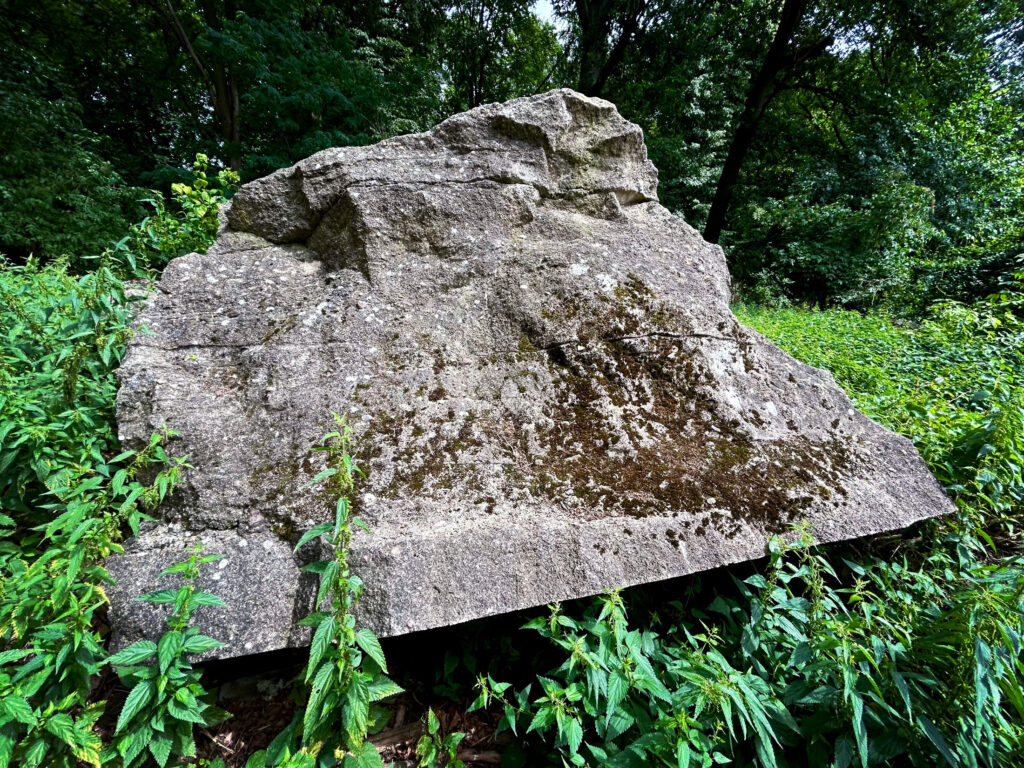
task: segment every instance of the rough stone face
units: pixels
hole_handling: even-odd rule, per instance
[[[159,612],[130,598],[156,586],[155,575],[199,540],[228,557],[209,570],[205,582],[230,604],[203,617],[204,630],[230,644],[225,656],[302,644],[306,637],[292,623],[311,609],[312,585],[297,567],[317,552],[290,553],[299,532],[331,515],[334,501],[303,485],[323,466],[308,450],[332,425],[332,412],[344,413],[355,432],[356,453],[368,476],[357,488],[357,509],[373,530],[355,537],[352,560],[367,585],[359,619],[382,635],[394,635],[707,569],[763,555],[767,538],[805,520],[823,543],[898,528],[952,508],[910,443],[861,416],[827,373],[801,364],[737,322],[729,310],[729,279],[722,252],[656,202],[656,177],[639,128],[622,119],[610,103],[562,90],[458,114],[427,133],[395,138],[370,147],[331,149],[243,187],[224,216],[224,227],[211,251],[173,260],[139,321],[151,332],[136,334],[122,367],[118,411],[123,441],[137,445],[164,423],[181,433],[174,450],[195,465],[162,515],[108,565],[118,581],[111,614],[119,645],[159,630]]]

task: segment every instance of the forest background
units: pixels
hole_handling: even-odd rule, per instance
[[[842,2],[796,0],[557,0],[540,4],[518,0],[274,0],[56,1],[28,3],[4,0],[0,31],[4,70],[0,78],[0,252],[15,260],[98,253],[144,213],[139,201],[183,178],[200,151],[249,180],[328,147],[370,143],[395,134],[426,129],[451,114],[486,103],[565,86],[614,101],[626,118],[642,126],[659,175],[662,202],[726,249],[735,279],[755,297],[857,307],[880,304],[917,311],[937,297],[968,299],[991,294],[1014,268],[1024,225],[1024,17],[1018,0],[849,0]]]
[[[488,738],[504,729],[503,764],[630,766],[1007,766],[1024,765],[1024,228],[1024,5],[1018,0],[466,0],[143,0],[0,0],[0,672],[0,767],[163,766],[177,762],[303,768],[382,764],[368,737],[393,721],[397,691],[377,640],[354,627],[350,609],[360,589],[347,567],[348,506],[332,526],[304,535],[331,535],[338,564],[318,566],[336,611],[312,615],[318,639],[291,690],[290,723],[277,735],[232,731],[192,659],[217,642],[198,633],[218,598],[194,587],[203,557],[170,568],[177,586],[145,597],[174,605],[162,640],[110,655],[103,617],[109,576],[102,565],[189,469],[165,431],[136,453],[118,445],[114,415],[116,373],[137,307],[169,259],[211,244],[219,207],[237,185],[322,150],[421,130],[470,107],[565,86],[608,99],[643,128],[664,204],[723,247],[733,275],[737,315],[801,360],[828,369],[867,415],[910,438],[956,504],[956,514],[903,532],[820,551],[808,529],[772,542],[765,560],[731,571],[571,604],[516,628],[459,627],[438,656],[418,647],[414,673],[395,675],[425,732],[416,752],[420,765],[458,765],[466,742],[453,723],[477,722]],[[328,479],[345,499],[360,451],[341,428],[322,445],[338,471]]]

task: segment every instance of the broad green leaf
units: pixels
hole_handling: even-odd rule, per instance
[[[199,606],[207,606],[226,607],[226,603],[218,596],[212,593],[201,591],[196,591],[192,596],[189,603],[192,608]]]
[[[40,765],[49,749],[49,746],[43,738],[36,738],[23,753],[24,768],[35,768]]]
[[[362,650],[376,662],[383,672],[388,673],[386,661],[383,651],[377,638],[373,632],[367,628],[363,628],[358,631],[355,638],[357,643]]]
[[[386,677],[379,675],[368,685],[368,690],[371,702],[376,702],[397,694],[401,693],[405,690],[393,681]]]
[[[154,692],[153,684],[149,681],[142,681],[131,690],[120,713],[114,733],[120,733],[127,725],[152,699]]]
[[[169,736],[163,735],[158,735],[149,742],[148,747],[158,765],[162,768],[166,765],[171,753],[172,745],[172,740]]]
[[[368,690],[365,682],[360,674],[356,674],[350,680],[348,688],[345,694],[345,705],[342,709],[342,724],[352,743],[359,743],[366,737],[369,726],[370,706]]]
[[[951,766],[956,766],[960,764],[950,749],[944,737],[931,720],[922,714],[918,714],[916,720],[918,725],[929,740],[936,748],[947,763]]]
[[[336,623],[333,615],[328,615],[320,622],[315,631],[311,643],[309,660],[307,664],[307,674],[305,679],[308,682],[313,673],[317,668],[321,659],[331,645],[336,629]]]
[[[141,663],[152,657],[157,652],[157,645],[148,639],[136,642],[120,651],[107,659],[106,663],[117,666],[133,665]]]
[[[345,766],[348,766],[351,758],[351,765],[355,768],[383,768],[383,764],[379,753],[376,747],[368,741],[363,743],[357,754],[353,756],[346,756]]]
[[[577,718],[571,716],[566,724],[565,735],[567,745],[572,755],[576,754],[579,750],[583,740],[583,732],[581,724]]]
[[[69,715],[62,713],[57,713],[45,721],[44,726],[47,731],[61,739],[65,743],[71,745],[77,743],[77,736],[74,722]]]
[[[172,630],[165,633],[161,638],[158,644],[157,651],[157,656],[159,668],[161,674],[166,674],[172,662],[177,658],[182,646],[182,637],[180,632]]]
[[[186,653],[193,653],[198,654],[224,647],[224,644],[210,637],[203,635],[193,635],[185,639],[181,650]]]
[[[200,706],[190,705],[184,705],[173,699],[169,699],[166,704],[168,714],[180,721],[205,725],[207,724]]]
[[[681,738],[677,740],[676,750],[677,764],[677,768],[689,768],[691,757],[691,748],[689,744]]]
[[[138,601],[165,604],[174,603],[178,591],[169,589],[163,589],[142,595],[135,598]]]
[[[0,699],[0,712],[1,712],[16,721],[34,727],[37,722],[37,718],[32,708],[24,697],[14,694],[9,694]]]
[[[326,522],[317,525],[305,532],[300,538],[298,542],[294,547],[294,551],[298,551],[301,547],[311,540],[323,535],[331,530],[332,526],[331,522]]]

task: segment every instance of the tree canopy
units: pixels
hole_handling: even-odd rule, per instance
[[[0,81],[0,125],[7,160],[0,174],[0,250],[11,258],[98,250],[118,225],[135,218],[142,188],[167,189],[201,152],[250,179],[330,146],[361,144],[428,127],[449,115],[485,103],[567,86],[611,100],[645,131],[651,156],[661,172],[660,199],[725,249],[739,287],[769,298],[856,306],[880,302],[916,308],[940,296],[969,298],[995,291],[1021,257],[1024,223],[1024,89],[1021,76],[1024,17],[1020,0],[895,0],[558,0],[541,5],[521,0],[176,0],[3,3],[2,45],[10,65]]]

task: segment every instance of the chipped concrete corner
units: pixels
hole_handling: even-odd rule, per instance
[[[305,643],[293,622],[311,608],[314,590],[291,547],[301,531],[331,515],[332,501],[303,486],[320,467],[308,450],[342,413],[354,430],[357,456],[367,473],[355,500],[373,533],[356,535],[351,560],[367,585],[359,619],[381,635],[395,635],[699,571],[764,555],[767,538],[807,520],[819,542],[835,541],[903,527],[952,507],[910,443],[860,415],[827,373],[802,365],[736,321],[729,309],[729,278],[722,252],[657,203],[657,172],[647,158],[642,133],[607,102],[562,90],[458,114],[430,131],[365,147],[328,150],[243,187],[222,216],[224,225],[211,251],[173,260],[139,321],[151,332],[135,336],[122,367],[118,411],[122,440],[136,446],[164,423],[181,433],[172,449],[194,465],[161,516],[108,565],[116,580],[111,615],[117,645],[160,632],[160,613],[131,596],[154,588],[156,575],[198,541],[227,557],[203,577],[230,607],[206,612],[203,630],[227,643],[226,657]]]

